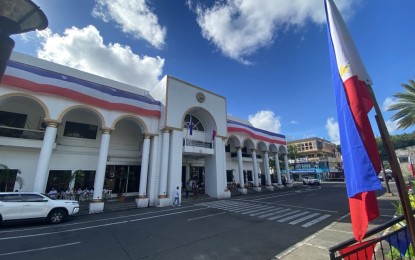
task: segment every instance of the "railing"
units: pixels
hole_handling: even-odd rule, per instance
[[[414,252],[410,249],[411,240],[410,236],[406,226],[403,225],[404,216],[399,216],[375,228],[368,231],[365,236],[366,241],[364,241],[360,244],[356,244],[356,247],[346,253],[344,250],[357,242],[355,239],[351,239],[330,248],[329,249],[330,260],[341,259],[357,259],[361,260],[370,259],[415,259]],[[401,227],[391,232],[383,232],[394,226],[401,226]],[[386,233],[376,238],[374,235],[380,232]],[[399,248],[408,248],[408,250],[403,249],[401,253]],[[412,213],[415,213],[414,209]]]
[[[197,147],[208,148],[212,149],[213,147],[213,146],[212,142],[206,142],[197,140],[189,139],[184,139],[183,142],[183,146],[192,146]]]
[[[242,153],[242,157],[248,158],[252,158],[252,154],[250,153]],[[236,152],[232,152],[234,153],[231,153],[231,157],[237,157],[237,153]],[[260,154],[259,156],[257,153],[256,157],[257,159],[261,159],[262,158]]]
[[[35,140],[43,140],[45,131],[39,130],[34,130],[30,129],[20,128],[5,126],[0,126],[0,136],[6,137],[19,138]]]

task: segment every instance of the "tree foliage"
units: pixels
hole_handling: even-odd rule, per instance
[[[396,93],[392,96],[396,98],[396,103],[389,106],[388,111],[397,111],[392,117],[393,121],[397,121],[397,125],[399,129],[405,129],[415,125],[415,80],[409,80],[409,84],[404,83],[400,85],[405,89],[405,92]]]
[[[391,135],[391,141],[393,145],[395,150],[405,148],[411,146],[415,146],[415,132],[409,134],[408,133],[397,135]],[[387,156],[381,137],[377,137],[376,140],[378,147],[379,152],[381,156],[382,161],[388,160]]]

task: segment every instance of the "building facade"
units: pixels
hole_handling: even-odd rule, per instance
[[[191,179],[198,183],[206,195],[216,198],[230,198],[228,182],[235,182],[241,193],[246,193],[246,187],[251,186],[258,191],[264,188],[273,190],[269,170],[269,157],[284,158],[287,173],[288,169],[287,149],[285,136],[255,128],[248,122],[227,116],[226,98],[168,75],[149,91],[18,53],[13,53],[0,86],[0,164],[6,167],[1,171],[8,176],[0,180],[0,191],[19,189],[25,191],[46,192],[53,187],[59,190],[74,189],[89,189],[91,193],[90,213],[103,212],[105,193],[110,190],[110,196],[135,196],[138,207],[171,205],[175,187],[183,187]],[[281,171],[277,168],[278,184],[281,185]],[[260,174],[265,176],[265,183],[260,182]]]
[[[297,158],[289,160],[291,174],[295,180],[301,181],[303,176],[311,176],[323,180],[337,180],[344,181],[344,175],[342,167],[342,162],[340,153],[336,150],[336,144],[330,142],[321,138],[314,137],[310,138],[296,140],[289,143],[292,148],[296,150]]]

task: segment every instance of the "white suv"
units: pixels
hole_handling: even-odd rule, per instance
[[[306,185],[318,185],[316,186],[320,185],[320,180],[315,178],[311,178],[307,176],[306,176],[304,177],[303,178],[303,184]]]
[[[53,224],[61,223],[67,216],[76,214],[79,210],[79,205],[78,201],[70,200],[53,200],[40,193],[34,192],[0,192],[0,223],[8,221],[30,220],[41,219],[45,219]]]

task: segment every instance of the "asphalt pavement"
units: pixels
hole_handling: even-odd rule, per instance
[[[271,259],[282,259],[286,260],[297,259],[319,260],[324,259],[329,259],[329,248],[347,240],[353,238],[352,228],[349,214],[346,214],[322,229],[278,254]],[[369,230],[393,218],[395,209],[393,205],[395,203],[399,200],[399,196],[384,192],[378,195],[380,215],[376,220],[369,224]],[[137,208],[134,198],[127,198],[124,202],[120,202],[115,198],[105,202],[104,212],[108,212],[135,209]],[[196,200],[191,197],[187,199],[183,197],[182,204],[184,206],[205,201],[212,201],[217,200],[201,194]],[[80,210],[79,215],[85,215],[89,214],[89,202],[80,202]],[[234,192],[233,197],[236,197],[238,193]]]

